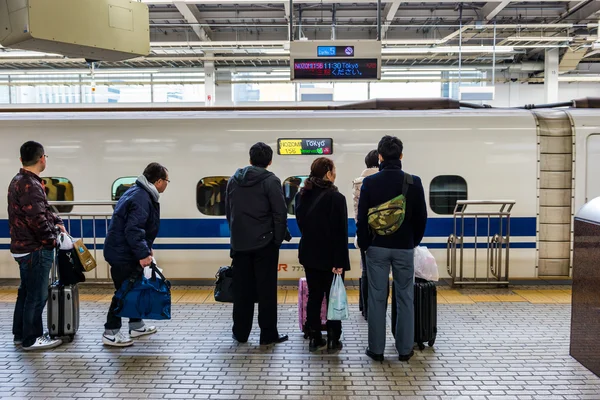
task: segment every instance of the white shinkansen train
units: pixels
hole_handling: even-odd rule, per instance
[[[229,265],[229,232],[225,216],[224,197],[227,180],[238,168],[248,165],[250,145],[262,141],[273,147],[275,155],[271,169],[282,181],[285,197],[290,203],[318,154],[329,155],[337,165],[337,185],[348,201],[349,219],[349,244],[353,266],[348,278],[360,277],[360,255],[353,245],[355,230],[352,199],[352,181],[363,172],[365,156],[385,134],[397,136],[404,142],[404,170],[421,177],[425,190],[429,217],[423,245],[428,246],[436,258],[441,278],[446,276],[446,249],[448,237],[453,231],[453,211],[456,200],[513,200],[510,236],[510,279],[571,275],[572,215],[587,201],[600,194],[600,110],[591,108],[501,109],[452,109],[406,110],[337,108],[240,109],[114,108],[55,109],[0,109],[0,183],[6,188],[20,167],[19,148],[24,141],[35,140],[44,144],[49,160],[44,176],[49,200],[74,201],[58,208],[71,215],[70,232],[76,237],[83,237],[91,250],[96,242],[98,266],[87,278],[107,279],[109,273],[101,252],[106,230],[105,216],[112,212],[112,205],[76,205],[88,201],[100,203],[117,199],[131,184],[149,162],[158,161],[168,168],[171,182],[161,198],[161,229],[154,247],[156,259],[170,279],[213,279],[219,266]],[[297,260],[299,233],[293,214],[288,215],[292,241],[283,245],[280,257],[279,280],[296,279],[304,274]],[[18,278],[18,268],[10,254],[6,196],[0,198],[0,278]],[[474,243],[474,230],[468,227],[466,242]]]

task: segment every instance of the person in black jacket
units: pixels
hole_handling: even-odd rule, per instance
[[[401,361],[407,361],[413,356],[414,334],[414,308],[413,304],[414,290],[414,248],[419,245],[424,235],[427,218],[427,212],[423,188],[420,177],[412,175],[412,184],[405,180],[405,174],[402,169],[403,144],[397,137],[384,136],[379,143],[378,150],[381,163],[380,172],[364,179],[359,200],[357,224],[358,244],[360,249],[366,251],[367,270],[369,283],[368,304],[369,345],[365,354],[376,360],[382,360],[385,347],[387,290],[391,264],[396,298],[391,301],[396,301],[398,313],[396,321],[392,321],[396,326],[396,347]],[[407,184],[405,213],[403,222],[396,231],[388,235],[377,235],[370,230],[368,219],[369,210],[402,195],[404,184]]]
[[[241,343],[247,342],[252,326],[254,311],[254,302],[258,296],[258,320],[261,331],[259,344],[264,345],[283,342],[289,339],[287,335],[279,335],[277,327],[277,279],[279,252],[282,241],[291,239],[287,227],[287,210],[281,182],[275,175],[266,169],[272,164],[273,150],[263,142],[253,145],[250,151],[250,166],[238,170],[228,182],[225,199],[226,207],[226,215],[230,230],[234,274],[233,279],[234,300],[233,313],[233,338]]]
[[[143,268],[151,265],[153,253],[152,247],[158,233],[160,224],[160,212],[159,197],[167,188],[169,181],[168,170],[163,166],[157,163],[151,163],[145,169],[142,175],[138,177],[134,185],[123,194],[117,203],[110,223],[104,245],[104,257],[111,267],[111,275],[116,291],[132,276],[139,277],[143,272]],[[140,319],[129,318],[129,334],[121,332],[121,318],[115,315],[115,310],[118,305],[118,299],[113,297],[107,316],[103,338],[103,343],[108,346],[125,347],[133,344],[132,338],[136,338],[158,332],[154,326],[148,326]]]
[[[336,176],[336,171],[333,161],[324,157],[316,159],[312,164],[310,175],[301,191],[296,197],[296,219],[302,235],[299,247],[299,260],[305,270],[308,289],[307,322],[310,332],[310,339],[309,350],[312,352],[324,348],[326,344],[329,352],[339,351],[343,347],[340,340],[342,329],[341,321],[327,321],[327,342],[322,338],[320,311],[324,295],[329,300],[330,289],[332,285],[334,274],[344,276],[344,272],[350,270],[350,266],[348,246],[348,214],[346,200],[334,184]]]

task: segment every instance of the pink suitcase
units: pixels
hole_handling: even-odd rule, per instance
[[[308,300],[308,289],[306,279],[305,277],[299,279],[298,301],[298,305],[299,325],[300,329],[304,334],[304,338],[307,339],[309,334],[308,329],[305,328],[305,325],[307,317],[306,312],[306,308]],[[321,319],[322,323],[321,330],[326,332],[327,312],[327,305],[325,297],[323,300],[321,311]]]

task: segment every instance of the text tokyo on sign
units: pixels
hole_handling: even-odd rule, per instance
[[[329,155],[333,154],[333,141],[330,139],[278,139],[278,155]]]
[[[378,70],[379,68],[377,59],[295,59],[293,65],[294,79],[315,80],[362,80],[367,79],[374,80],[378,78]]]

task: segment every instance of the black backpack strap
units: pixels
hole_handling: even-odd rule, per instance
[[[409,186],[413,184],[413,179],[412,175],[408,174],[409,173],[404,172],[404,179],[403,184],[402,193],[406,200]]]
[[[324,196],[328,191],[327,190],[323,190],[315,200],[307,212],[305,216],[306,217],[311,213],[319,202]]]

